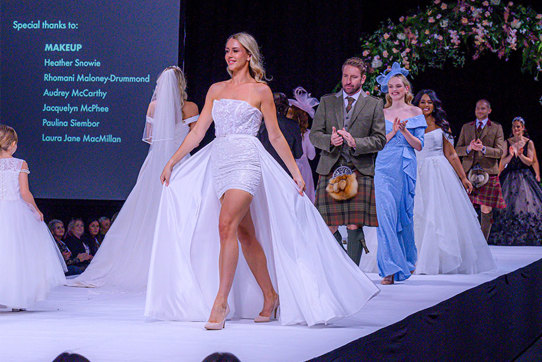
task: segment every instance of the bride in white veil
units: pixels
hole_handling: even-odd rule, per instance
[[[158,78],[156,87],[148,109],[143,137],[143,141],[150,144],[149,152],[142,166],[136,183],[99,249],[86,271],[76,278],[68,281],[68,285],[78,287],[110,287],[123,290],[144,291],[147,284],[153,237],[162,187],[159,176],[164,166],[189,132],[189,125],[198,119],[198,109],[196,104],[186,101],[186,82],[182,70],[174,65],[165,69]]]

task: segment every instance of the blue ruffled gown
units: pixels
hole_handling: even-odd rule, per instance
[[[377,217],[379,225],[377,231],[378,242],[377,259],[379,272],[382,277],[393,275],[396,281],[406,280],[415,268],[417,257],[417,250],[415,244],[413,225],[413,218],[414,202],[417,167],[415,150],[410,146],[402,133],[398,132],[377,155],[375,167],[375,192],[377,212]],[[423,148],[424,133],[427,125],[423,115],[409,118],[406,126],[410,133],[420,140]],[[391,132],[394,124],[386,119],[386,133]]]

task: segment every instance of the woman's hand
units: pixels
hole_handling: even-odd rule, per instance
[[[169,162],[168,162],[164,168],[160,176],[160,180],[163,185],[164,183],[166,187],[167,185],[168,187],[170,179],[172,170],[173,167],[171,166]]]
[[[36,209],[36,213],[39,220],[39,221],[43,222],[44,221],[44,217],[43,213],[39,210]]]
[[[509,152],[511,156],[515,156],[516,155],[516,151],[514,147],[512,146],[509,147]]]
[[[305,183],[301,175],[299,175],[293,178],[298,188],[298,191],[300,195],[303,195],[303,193],[305,189]]]
[[[400,129],[401,122],[399,118],[397,116],[393,122],[393,126],[392,130],[395,135]]]
[[[472,194],[471,193],[473,190],[473,186],[471,182],[466,178],[465,178],[462,180],[461,181],[468,194]]]

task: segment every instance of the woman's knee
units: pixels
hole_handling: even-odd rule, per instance
[[[255,235],[254,230],[244,225],[240,225],[237,230],[237,234],[239,241],[242,245],[247,246],[254,242],[256,238]]]
[[[219,222],[219,233],[220,237],[222,240],[230,238],[235,235],[236,230],[236,226],[234,222],[234,219],[229,217],[220,217]]]

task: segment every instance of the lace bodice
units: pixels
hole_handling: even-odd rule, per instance
[[[21,170],[22,165],[24,161],[22,159],[12,158],[0,158],[0,200],[17,200],[21,198],[20,194],[19,181],[19,174],[22,172],[30,173],[28,170]]]
[[[233,99],[222,99],[213,101],[212,116],[215,123],[215,133],[216,137],[220,137],[235,134],[241,134],[255,136],[257,135],[262,119],[262,113],[256,108],[251,105],[246,101]]]
[[[424,138],[424,146],[422,150],[416,152],[418,160],[423,158],[439,156],[444,156],[443,151],[443,131],[439,128],[435,129],[435,130],[425,133]]]

